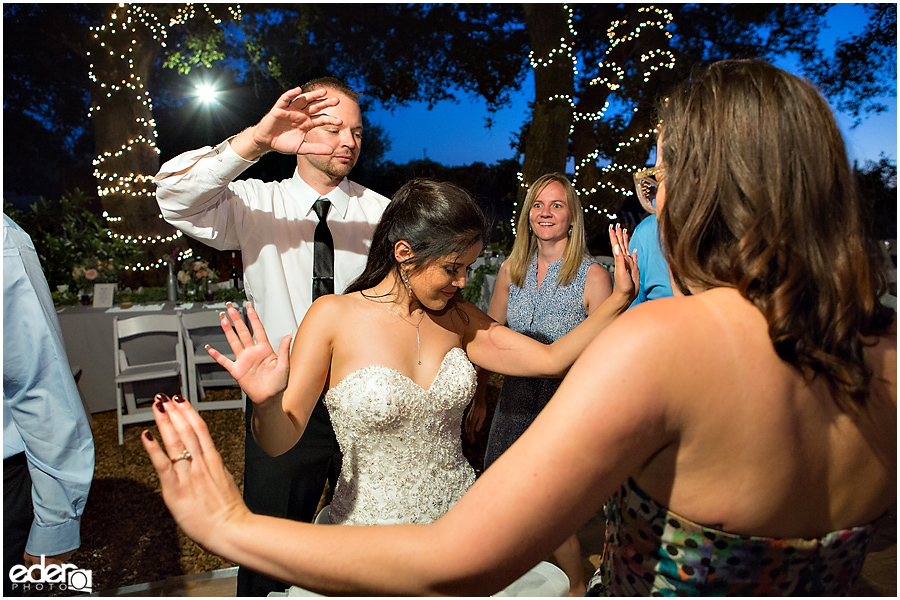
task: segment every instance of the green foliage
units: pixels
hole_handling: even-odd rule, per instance
[[[819,83],[824,93],[836,103],[838,109],[854,117],[854,126],[858,125],[865,114],[885,111],[888,107],[877,99],[884,96],[896,96],[897,68],[897,7],[895,3],[873,3],[862,5],[870,20],[859,34],[836,42],[833,57],[819,58],[806,69],[809,76]]]
[[[472,275],[469,277],[465,286],[462,290],[463,297],[470,303],[475,304],[481,300],[482,293],[485,276],[489,274],[496,274],[499,270],[499,266],[489,264],[485,263],[476,268]]]
[[[226,289],[218,289],[213,291],[213,300],[217,302],[228,301],[234,302],[246,300],[246,295],[244,289],[234,288],[228,288]]]
[[[128,288],[116,292],[116,303],[130,302],[135,304],[153,302],[167,302],[167,292],[165,287],[142,287],[135,290]]]
[[[188,75],[193,67],[198,66],[211,67],[213,62],[226,58],[225,54],[220,48],[224,40],[224,32],[220,29],[213,29],[202,34],[187,36],[182,50],[176,49],[168,53],[162,67],[176,69],[180,74]]]
[[[869,214],[870,231],[877,239],[886,240],[897,238],[897,209],[898,205],[897,184],[897,165],[883,156],[878,162],[868,161],[861,167],[854,169],[863,203]]]
[[[71,290],[67,289],[63,291],[51,291],[51,298],[55,306],[75,305],[81,302],[80,296]]]
[[[89,198],[77,188],[73,191],[66,193],[57,201],[49,201],[43,197],[27,211],[18,211],[5,204],[4,212],[25,230],[31,237],[51,290],[61,285],[68,285],[74,289],[76,282],[72,273],[75,266],[101,261],[105,264],[112,263],[116,272],[137,254],[135,248],[120,240],[110,237],[102,219],[88,208]]]

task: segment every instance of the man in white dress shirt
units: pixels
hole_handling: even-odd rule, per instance
[[[339,294],[363,271],[374,228],[390,200],[347,179],[360,154],[363,128],[357,93],[335,78],[316,79],[283,94],[264,118],[258,123],[217,146],[187,152],[165,163],[156,177],[158,202],[164,219],[187,234],[219,250],[241,250],[244,269],[245,290],[275,346],[285,334],[294,334],[313,299],[314,236],[319,219],[313,207],[321,197],[331,202],[326,219],[334,247],[334,291]],[[251,434],[252,402],[248,402],[244,498],[253,512],[305,521],[312,519],[328,476],[332,482],[340,467],[340,454],[327,411],[320,399],[301,439],[295,447],[279,457],[269,457],[258,447]],[[278,182],[234,179],[261,156],[270,151],[297,155],[297,168],[292,177]],[[240,567],[237,596],[256,596],[284,590],[286,584]]]

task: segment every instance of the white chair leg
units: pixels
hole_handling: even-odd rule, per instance
[[[123,395],[121,385],[117,384],[116,387],[117,411],[118,442],[120,446],[123,445],[123,424],[122,420],[123,412]]]
[[[189,392],[189,399],[194,409],[198,410],[199,401],[200,399],[198,395],[198,375],[196,369],[196,365],[188,365],[187,374]]]

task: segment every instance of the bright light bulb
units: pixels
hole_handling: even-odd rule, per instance
[[[217,101],[217,90],[212,86],[208,84],[200,84],[196,86],[197,90],[197,95],[198,99],[205,103],[209,103]]]

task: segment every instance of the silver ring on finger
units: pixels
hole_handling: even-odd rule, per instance
[[[186,460],[190,461],[192,457],[191,453],[187,450],[185,449],[177,458],[173,459],[172,460],[172,464],[177,463],[177,462],[182,460]]]

